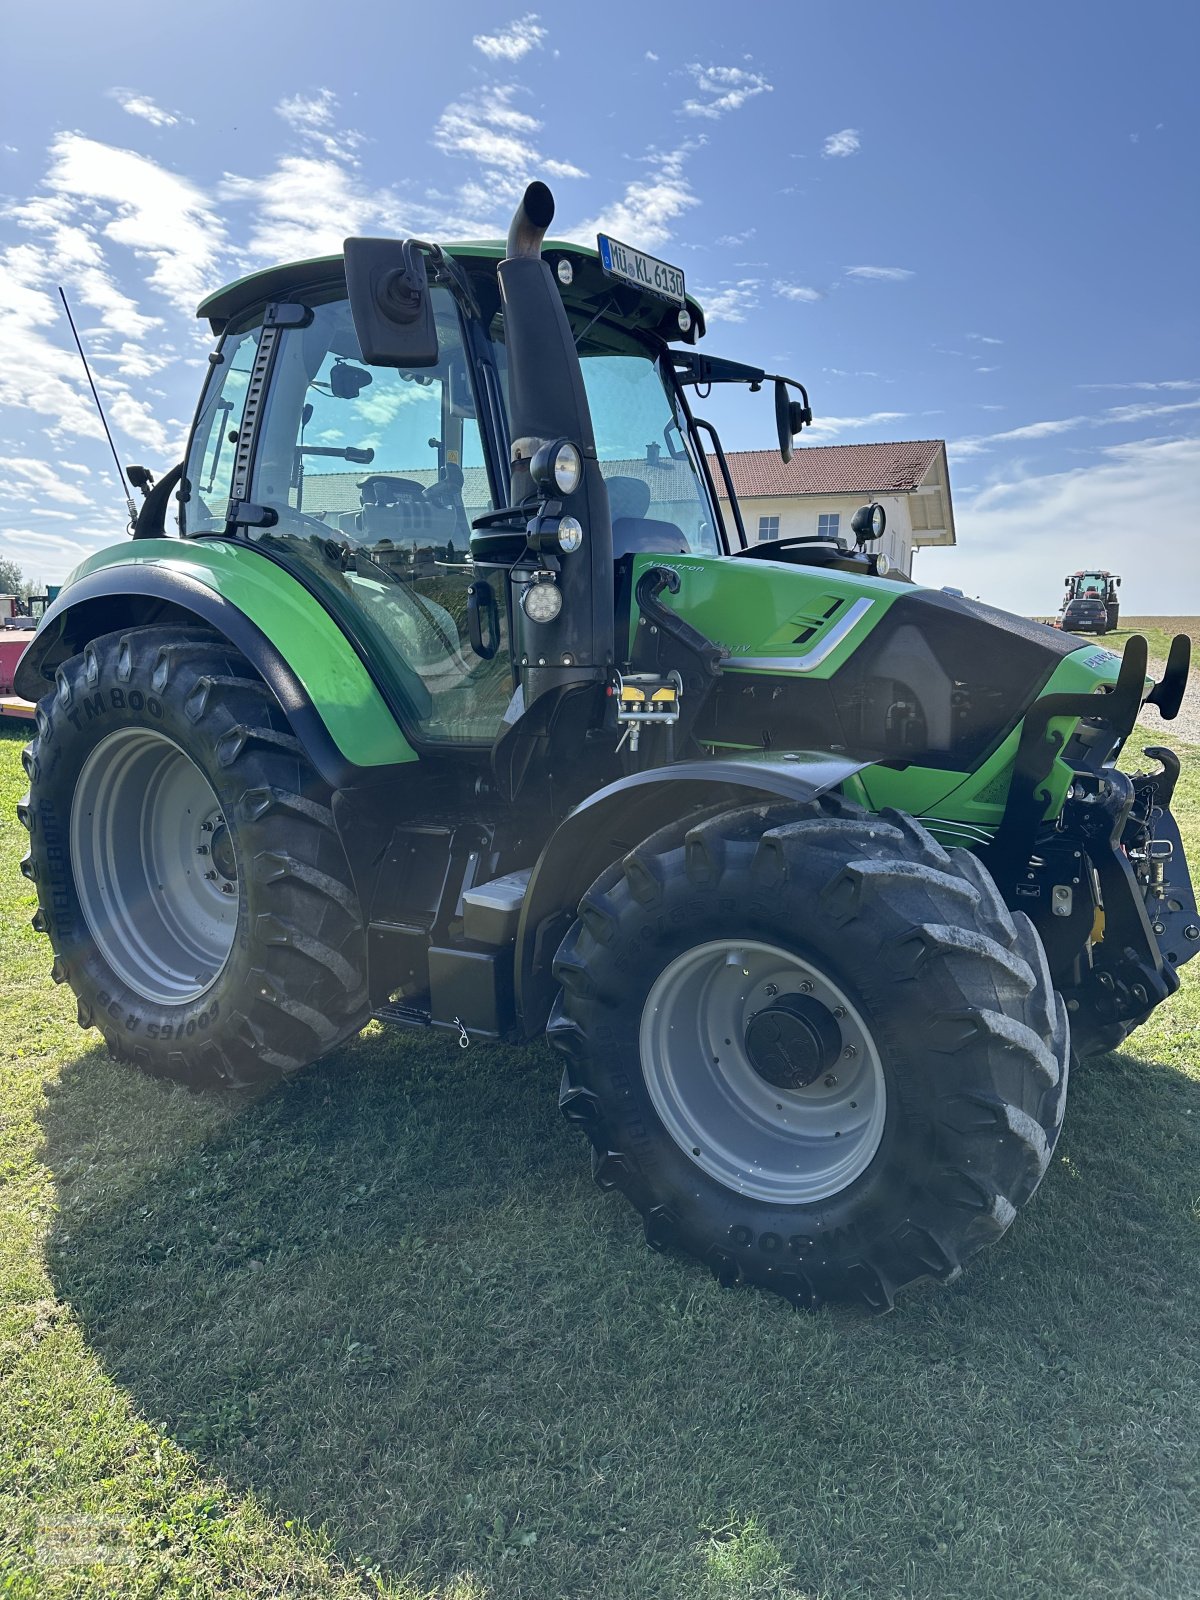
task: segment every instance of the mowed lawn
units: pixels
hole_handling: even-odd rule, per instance
[[[29,928],[34,896],[19,872],[20,731],[0,729],[0,868],[3,1068],[0,1131],[0,1591],[9,1600],[101,1596],[390,1596],[510,1600],[846,1600],[850,1597],[1195,1597],[1200,1591],[1200,993],[1196,978],[1122,1051],[1075,1074],[1062,1143],[1041,1190],[1002,1242],[949,1288],[910,1293],[889,1317],[801,1313],[753,1292],[723,1292],[701,1266],[648,1252],[632,1212],[591,1185],[584,1143],[556,1113],[558,1066],[548,1049],[491,1049],[374,1030],[298,1081],[254,1102],[195,1097],[117,1069],[76,1025],[70,994],[50,983],[48,945]],[[1193,750],[1177,803],[1194,854],[1200,846],[1200,752]]]

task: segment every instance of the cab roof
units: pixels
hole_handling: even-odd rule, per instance
[[[554,269],[562,258],[570,262],[574,275],[572,285],[562,288],[566,306],[596,315],[606,310],[611,318],[628,326],[655,333],[664,340],[692,344],[706,331],[703,309],[690,294],[685,298],[693,323],[686,334],[679,330],[676,305],[604,274],[597,250],[568,241],[545,240],[541,255]],[[197,308],[197,317],[207,318],[215,335],[222,334],[230,323],[258,305],[293,296],[306,288],[344,283],[344,258],[340,253],[266,268],[248,275],[206,297]],[[495,266],[507,253],[503,240],[486,240],[449,243],[442,248],[467,271],[494,277]]]

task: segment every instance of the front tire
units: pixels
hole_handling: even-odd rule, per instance
[[[1053,990],[1040,941],[1028,919],[1010,914],[979,860],[963,850],[945,851],[911,819],[890,811],[874,817],[829,797],[806,807],[753,807],[667,828],[608,870],[589,891],[555,962],[561,991],[549,1024],[549,1038],[566,1056],[561,1108],[589,1136],[599,1185],[621,1190],[640,1212],[652,1247],[676,1247],[709,1263],[723,1284],[755,1283],[805,1306],[848,1300],[885,1310],[898,1290],[923,1278],[950,1279],[972,1255],[1002,1234],[1043,1177],[1062,1125],[1070,1048],[1065,1007]]]
[[[37,735],[23,755],[31,789],[18,810],[31,838],[22,870],[36,884],[39,906],[33,922],[54,946],[54,981],[68,983],[77,997],[80,1026],[99,1028],[111,1054],[149,1073],[198,1087],[265,1084],[306,1065],[358,1030],[366,1020],[365,943],[358,903],[330,809],[330,796],[267,687],[234,648],[208,631],[144,626],[98,638],[57,670],[55,688],[37,707]]]

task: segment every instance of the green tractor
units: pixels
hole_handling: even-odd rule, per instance
[[[472,1042],[548,1038],[564,1057],[560,1108],[590,1141],[595,1179],[635,1205],[651,1246],[695,1255],[726,1284],[757,1284],[805,1307],[836,1299],[881,1308],[917,1279],[945,1279],[1006,1228],[1045,1175],[1062,1123],[1070,1054],[1111,1050],[1173,992],[1200,930],[1170,801],[1179,761],[1157,748],[1152,772],[1130,778],[1113,765],[1145,700],[1174,716],[1187,676],[1186,638],[1153,685],[1139,638],[1123,657],[982,604],[896,578],[870,547],[884,529],[879,506],[856,515],[854,547],[821,538],[748,544],[717,433],[693,408],[714,384],[772,385],[782,455],[812,417],[800,383],[697,350],[705,321],[676,268],[602,236],[598,251],[545,241],[554,201],[531,184],[504,245],[347,239],[343,255],[256,272],[201,305],[218,338],[184,462],[145,491],[131,539],[83,561],[48,610],[19,667],[18,691],[39,702],[21,814],[53,971],[117,1059],[184,1085],[260,1086],[312,1063],[374,1019]]]

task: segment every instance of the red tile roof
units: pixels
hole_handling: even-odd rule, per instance
[[[798,495],[899,493],[914,490],[945,445],[942,440],[824,446],[797,445],[791,463],[784,464],[776,450],[728,451],[727,456],[738,499]],[[716,484],[722,482],[715,458],[709,460]]]

